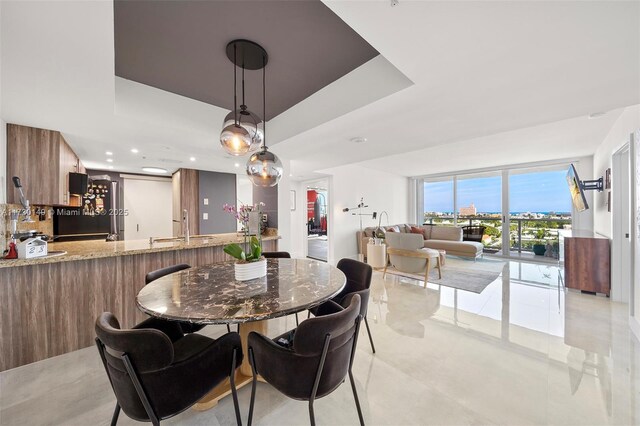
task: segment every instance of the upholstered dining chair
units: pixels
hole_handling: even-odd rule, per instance
[[[315,417],[313,407],[314,401],[331,393],[342,383],[348,374],[360,422],[364,426],[363,417],[352,372],[352,368],[360,323],[360,296],[356,294],[351,296],[349,304],[345,310],[336,304],[338,312],[305,320],[295,329],[273,340],[259,333],[251,332],[248,338],[248,353],[253,373],[253,378],[248,423],[252,423],[256,389],[258,375],[282,393],[290,398],[307,401],[311,425],[315,426]]]
[[[152,271],[146,274],[145,279],[145,285],[165,276],[173,273],[191,268],[191,266],[187,264],[178,264]],[[179,322],[179,323],[183,333],[194,333],[204,328],[206,326],[203,324],[197,324],[184,321]],[[230,325],[226,323],[227,332],[231,332]]]
[[[370,289],[373,271],[371,266],[362,262],[348,258],[344,258],[338,262],[337,267],[345,274],[347,281],[345,286],[342,291],[330,300],[344,307],[347,306],[349,300],[347,296],[354,294],[359,294],[361,299],[360,314],[364,320],[371,347],[373,353],[375,353],[375,348],[367,318]],[[321,304],[319,307],[311,309],[310,312],[317,316],[323,315],[319,310],[324,307]]]
[[[278,251],[274,252],[263,252],[262,255],[266,258],[291,258],[291,256],[289,252],[281,251]]]
[[[120,410],[134,420],[150,422],[154,425],[159,425],[160,421],[172,417],[192,406],[218,384],[228,378],[230,381],[237,424],[241,424],[235,381],[235,370],[242,362],[243,356],[240,336],[236,333],[228,333],[215,340],[198,334],[182,335],[179,324],[149,318],[131,329],[121,329],[117,319],[112,313],[106,312],[98,317],[95,327],[97,347],[117,401],[111,424],[116,425]]]
[[[386,237],[387,253],[389,260],[385,266],[383,273],[383,279],[386,275],[387,269],[389,263],[399,271],[414,274],[424,274],[424,285],[426,289],[429,274],[433,264],[438,270],[439,278],[442,278],[442,274],[439,254],[438,250],[424,248],[424,241],[423,236],[418,234],[398,233],[387,233]]]

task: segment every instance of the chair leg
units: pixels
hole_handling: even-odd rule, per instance
[[[228,334],[229,333],[231,332],[230,326],[227,322],[226,326]]]
[[[375,355],[375,348],[370,330],[368,323],[367,317],[365,315],[364,320],[365,324],[370,342],[372,350],[372,351]]]
[[[385,266],[383,272],[383,280],[386,276],[388,264],[388,259],[387,262],[386,261]]]
[[[428,278],[431,267],[431,265],[430,258],[427,258],[426,261],[426,267],[424,284],[424,288],[428,287],[427,286]]]
[[[118,403],[116,403],[111,422],[111,426],[116,426],[118,419],[120,411],[120,407]]]
[[[310,400],[309,403],[309,408],[310,424],[311,426],[315,426],[315,417],[313,407],[313,400]]]
[[[299,325],[299,321],[298,314],[296,311],[295,315],[296,325],[297,326]]]
[[[232,362],[232,366],[230,376],[230,382],[235,412],[237,425],[242,426],[242,423],[240,413],[236,387],[235,382],[236,365],[236,361],[237,349],[234,348],[232,356],[233,356]]]
[[[248,421],[248,426],[251,426],[252,422],[253,413],[255,400],[256,387],[257,383],[257,374],[255,366],[255,361],[253,352],[253,348],[249,348],[249,358],[252,370],[252,386],[250,402]]]
[[[348,374],[349,374],[349,376],[351,385],[354,397],[359,418],[360,424],[362,426],[364,426],[364,421],[358,397],[356,388],[355,383],[352,372],[350,367]]]
[[[436,261],[436,266],[438,270],[440,280],[441,278],[442,280],[442,276],[441,265],[440,258],[438,257]]]

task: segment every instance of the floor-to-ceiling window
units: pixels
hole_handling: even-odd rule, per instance
[[[559,249],[559,230],[570,227],[571,221],[571,200],[568,196],[566,178],[566,167],[562,166],[549,168],[518,169],[509,171],[509,183],[510,251],[515,252],[533,252],[537,255],[557,258]]]
[[[454,180],[452,176],[443,178],[425,179],[423,187],[424,195],[424,202],[423,219],[425,223],[444,225],[455,225],[455,220],[454,214],[455,212],[454,199],[455,201],[454,190]]]
[[[481,239],[485,253],[538,255],[557,259],[559,248],[559,230],[571,227],[571,200],[566,181],[567,164],[544,165],[544,166],[502,169],[498,168],[482,172],[444,176],[425,177],[422,181],[423,216],[424,223],[478,227],[482,227],[483,234]]]
[[[500,172],[489,172],[480,174],[461,175],[456,178],[457,214],[457,222],[458,226],[479,227],[483,232],[482,241],[485,252],[495,253],[501,250],[502,246],[502,178]]]

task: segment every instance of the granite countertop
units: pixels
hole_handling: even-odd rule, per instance
[[[230,243],[243,241],[243,236],[234,233],[191,237],[189,244],[179,241],[163,241],[150,244],[149,240],[129,240],[109,242],[102,240],[95,240],[49,243],[47,251],[66,251],[67,254],[29,259],[14,259],[10,260],[0,259],[0,268],[63,262],[131,255],[169,251],[222,246]],[[263,241],[275,240],[281,238],[278,236],[263,236]]]
[[[240,323],[274,318],[305,310],[316,306],[338,294],[346,285],[346,277],[342,271],[328,264],[308,259],[267,259],[267,276],[247,281],[235,281],[234,261],[192,268],[171,274],[156,280],[142,288],[136,298],[137,305],[143,312],[156,317],[198,323]]]

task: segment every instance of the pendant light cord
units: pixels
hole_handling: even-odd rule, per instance
[[[236,77],[237,72],[237,68],[236,64],[237,60],[237,46],[234,42],[234,61],[233,65],[234,69],[234,123],[237,127],[238,125],[237,108],[237,75]]]
[[[246,107],[245,100],[245,68],[244,59],[243,57],[242,72],[242,105]]]
[[[267,122],[266,113],[266,87],[265,83],[266,79],[266,59],[264,55],[263,56],[263,150],[266,150],[266,120]]]

